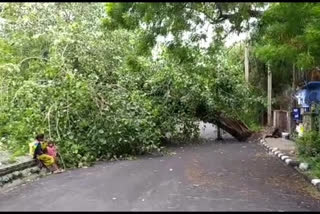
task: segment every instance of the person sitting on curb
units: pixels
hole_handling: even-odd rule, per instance
[[[58,156],[57,158],[58,152],[58,148],[55,143],[54,141],[50,140],[48,142],[48,146],[46,148],[46,154],[47,154],[52,157],[54,158],[56,164],[59,165],[58,162],[59,164]],[[62,172],[65,170],[61,169]]]
[[[54,173],[58,173],[62,172],[57,165],[55,161],[54,157],[44,153],[44,150],[46,150],[46,144],[44,141],[44,134],[40,134],[36,136],[35,149],[33,158],[38,160],[40,161],[49,169]]]

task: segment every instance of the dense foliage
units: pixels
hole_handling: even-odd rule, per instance
[[[265,61],[276,62],[283,61],[292,63],[296,63],[299,68],[304,69],[312,68],[318,65],[320,55],[318,42],[319,40],[319,21],[320,15],[319,10],[320,8],[318,4],[314,3],[295,3],[293,4],[281,3],[272,4],[268,10],[263,15],[257,35],[259,42],[259,47],[257,51],[258,56]]]
[[[105,5],[93,3],[17,3],[13,4],[0,4],[2,21],[1,28],[0,50],[3,56],[0,60],[1,89],[0,100],[0,131],[1,141],[10,149],[19,153],[25,153],[29,142],[31,142],[36,133],[44,132],[48,137],[57,140],[68,166],[80,166],[91,163],[98,159],[127,156],[160,150],[164,139],[169,136],[180,139],[189,139],[198,136],[197,114],[201,111],[214,116],[217,112],[249,122],[250,118],[248,108],[259,103],[263,103],[263,99],[258,99],[252,92],[252,88],[244,83],[242,62],[235,51],[224,48],[221,42],[213,42],[207,50],[179,40],[157,46],[161,50],[155,60],[151,53],[154,43],[147,43],[149,31],[142,28],[109,30],[105,22]]]
[[[259,23],[259,27],[255,28],[254,32],[252,36],[255,49],[255,54],[259,60],[265,63],[269,62],[274,76],[278,81],[274,83],[274,93],[276,96],[288,91],[293,79],[293,66],[296,66],[296,80],[302,81],[298,77],[302,75],[297,72],[306,72],[319,66],[319,62],[320,56],[319,47],[320,31],[319,20],[320,16],[319,9],[319,5],[315,3],[295,3],[291,4],[285,3],[274,3],[265,11]]]

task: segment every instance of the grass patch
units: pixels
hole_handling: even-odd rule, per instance
[[[13,155],[9,158],[8,163],[11,164],[16,163],[17,162],[16,157],[13,156]]]
[[[20,150],[16,150],[13,154],[13,157],[16,157],[23,156],[27,154],[25,150],[23,149],[18,149]]]

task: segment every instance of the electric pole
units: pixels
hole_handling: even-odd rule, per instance
[[[268,94],[267,103],[268,109],[267,107],[268,119],[268,126],[272,126],[272,102],[271,104],[272,98],[272,73],[270,69],[270,65],[269,61],[267,65],[268,69],[268,88],[267,90]]]

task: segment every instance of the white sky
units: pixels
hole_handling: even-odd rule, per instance
[[[227,36],[225,40],[225,45],[226,47],[230,47],[239,42],[246,40],[249,35],[250,31],[248,32],[240,33],[239,35],[236,33],[232,33]],[[200,46],[207,49],[212,41],[213,35],[213,30],[212,25],[208,24],[207,22],[202,29],[197,29],[198,33],[202,32],[201,31],[206,33],[207,37],[207,39],[200,42]],[[166,37],[160,36],[157,38],[158,44],[159,44],[170,41],[173,37],[170,35]],[[158,55],[160,50],[159,47],[161,46],[156,46],[153,50],[153,59],[157,58]],[[230,23],[228,22],[224,22],[224,27],[228,29],[230,27]],[[252,23],[256,21],[256,19],[250,19],[248,23]],[[188,35],[189,34],[185,34],[182,39],[187,39]]]
[[[234,34],[230,34],[226,39],[225,43],[226,47],[229,47],[238,42],[243,41],[246,39],[247,35],[246,33],[240,33],[239,35],[232,33]]]

